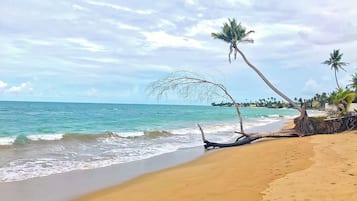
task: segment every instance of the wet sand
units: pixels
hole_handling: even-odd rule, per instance
[[[73,199],[86,194],[110,187],[110,186],[117,185],[141,175],[151,172],[178,165],[195,159],[205,154],[203,146],[192,148],[184,149],[150,158],[138,161],[114,165],[102,168],[85,170],[78,170],[65,173],[51,175],[49,176],[30,179],[22,181],[0,183],[0,201],[64,201]],[[282,120],[268,125],[247,129],[251,132],[272,131],[277,131],[281,129],[288,120]]]
[[[92,193],[78,199],[82,201],[127,200],[133,201],[140,200],[174,200],[243,200],[247,201],[264,200],[269,201],[282,200],[286,201],[331,200],[357,200],[357,130],[334,135],[321,135],[309,137],[269,140],[240,147],[225,149],[207,154],[199,159],[176,167],[144,175],[123,184]]]
[[[204,150],[202,146],[196,148],[188,149],[184,149],[174,152],[161,155],[147,159],[101,168],[85,170],[78,170],[65,173],[51,175],[49,176],[30,179],[22,181],[0,183],[0,201],[63,201],[70,200],[82,195],[118,184],[146,173],[151,172],[181,164],[194,159],[204,154]]]

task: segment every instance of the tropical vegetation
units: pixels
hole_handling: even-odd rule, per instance
[[[338,114],[341,116],[345,115],[350,104],[354,101],[357,96],[357,93],[355,93],[348,89],[339,89],[335,96],[333,96],[333,102],[336,106],[338,110]]]

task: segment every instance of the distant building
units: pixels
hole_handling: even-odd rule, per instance
[[[325,103],[325,110],[328,111],[337,111],[337,107],[335,105],[331,105],[327,103]],[[347,110],[348,112],[357,111],[357,103],[351,103],[348,108]]]

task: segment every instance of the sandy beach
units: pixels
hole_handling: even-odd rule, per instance
[[[198,159],[183,165],[144,175],[117,186],[112,187],[81,197],[77,201],[128,200],[132,201],[139,200],[238,200],[243,200],[247,201],[264,200],[304,201],[313,200],[357,200],[357,131],[351,131],[340,134],[332,135],[322,135],[300,138],[270,140],[245,146],[214,151]]]

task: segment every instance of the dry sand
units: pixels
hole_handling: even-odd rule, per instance
[[[269,201],[287,200],[306,201],[312,201],[316,200],[321,201],[325,200],[328,201],[357,201],[357,131],[347,133],[338,135],[329,135],[313,136],[310,142],[314,143],[314,156],[312,157],[313,165],[304,170],[295,172],[274,181],[269,184],[269,188],[264,191],[264,200]]]
[[[294,201],[322,200],[357,201],[357,130],[341,134],[333,135],[322,135],[310,137],[270,140],[240,147],[225,149],[210,153],[195,161],[172,168],[144,175],[123,184],[92,193],[79,199],[84,201],[108,201],[113,200],[148,201],[153,200],[158,201],[205,200],[240,200],[249,201],[262,200],[271,201],[275,200]]]

